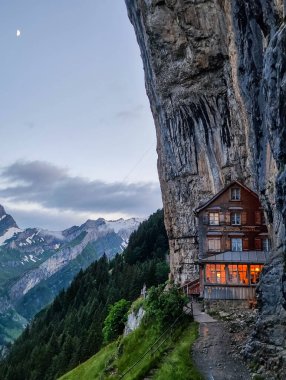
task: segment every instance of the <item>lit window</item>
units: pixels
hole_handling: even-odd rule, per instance
[[[205,269],[206,281],[208,283],[212,283],[217,284],[215,283],[221,284],[225,284],[226,282],[226,278],[225,265],[215,264],[207,264]]]
[[[215,212],[211,212],[210,214],[209,212],[209,224],[212,225],[219,225],[219,213]]]
[[[231,224],[234,225],[241,225],[241,214],[237,212],[235,212],[231,214]]]
[[[247,272],[247,265],[238,265],[238,279],[240,284],[244,284],[248,285],[249,282]]]
[[[268,238],[266,238],[262,240],[262,247],[263,251],[268,252],[270,251],[270,242]]]
[[[208,250],[211,251],[219,252],[221,249],[221,239],[219,238],[209,238],[208,241]]]
[[[237,265],[228,265],[228,282],[230,283],[237,284],[238,282],[238,278]]]
[[[259,278],[263,267],[263,265],[250,265],[250,276],[251,284],[257,284],[259,282]]]
[[[231,239],[232,243],[232,251],[242,251],[242,239],[240,238],[233,238]]]
[[[247,269],[247,265],[228,265],[228,283],[233,284],[240,284],[247,285],[248,283]]]
[[[240,200],[240,188],[232,188],[231,191],[231,200]]]

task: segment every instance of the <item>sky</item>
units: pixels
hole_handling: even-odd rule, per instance
[[[13,217],[21,228],[36,227],[58,230],[83,223],[87,219],[102,217],[109,219],[136,217],[146,217],[161,206],[161,196],[158,182],[155,128],[144,86],[144,75],[140,53],[133,28],[129,21],[124,0],[0,0],[0,47],[1,51],[0,90],[0,202]]]

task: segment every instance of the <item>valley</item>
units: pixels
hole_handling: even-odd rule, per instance
[[[138,227],[142,220],[133,218],[128,220],[107,221],[102,218],[95,220],[89,220],[80,226],[74,226],[63,231],[49,231],[37,228],[20,229],[11,215],[6,214],[5,209],[0,205],[0,317],[0,345],[4,351],[6,345],[13,342],[17,338],[34,315],[47,305],[52,302],[61,290],[67,288],[77,273],[105,254],[108,259],[112,259],[117,253],[121,253],[127,245],[129,237]]]

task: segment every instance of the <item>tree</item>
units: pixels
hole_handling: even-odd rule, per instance
[[[105,343],[108,343],[114,340],[123,333],[124,327],[127,320],[127,314],[130,306],[130,302],[126,301],[125,299],[121,299],[121,300],[117,302],[112,306],[111,306],[108,314],[104,322],[103,334]]]

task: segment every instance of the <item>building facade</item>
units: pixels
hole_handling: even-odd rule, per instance
[[[270,243],[263,211],[258,197],[254,192],[238,181],[234,181],[206,203],[196,210],[198,221],[199,255],[198,259],[200,267],[200,295],[206,299],[254,299],[255,291],[263,266],[267,259]]]

